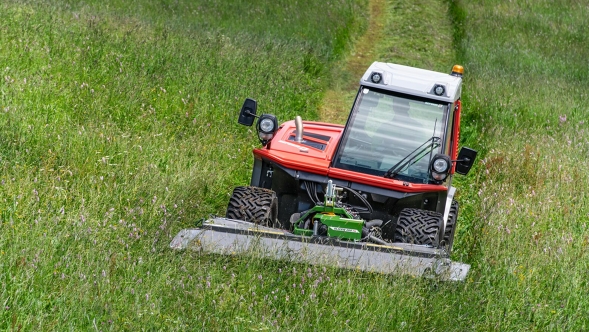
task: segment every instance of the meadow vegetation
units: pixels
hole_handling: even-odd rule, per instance
[[[0,330],[408,330],[588,330],[589,298],[584,295],[587,287],[589,198],[586,193],[589,145],[586,120],[589,6],[577,1],[459,1],[372,1],[358,0],[310,1],[119,1],[31,0],[0,3]],[[222,215],[233,186],[248,184],[252,162],[251,149],[259,144],[250,129],[236,125],[236,116],[245,96],[258,99],[260,111],[274,113],[283,121],[300,114],[306,119],[339,119],[349,111],[343,105],[328,113],[318,112],[327,90],[344,99],[354,92],[358,68],[376,59],[447,72],[455,62],[465,66],[462,144],[480,150],[480,158],[470,176],[456,180],[461,208],[453,258],[473,265],[465,283],[444,283],[428,279],[382,275],[233,256],[220,256],[168,250],[171,235],[212,214]],[[378,43],[361,38],[372,23],[368,15],[376,2],[380,7]],[[349,59],[370,48],[369,54],[354,64]]]

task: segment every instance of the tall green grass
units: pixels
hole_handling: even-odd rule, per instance
[[[272,2],[144,1],[8,1],[0,4],[0,329],[7,330],[408,330],[587,330],[589,303],[585,295],[587,263],[587,154],[586,111],[587,6],[575,1],[386,1],[385,41],[376,46],[378,59],[443,71],[458,61],[465,65],[463,144],[477,148],[482,155],[470,176],[457,180],[461,210],[454,258],[473,265],[467,281],[459,284],[261,260],[249,257],[208,255],[167,250],[171,235],[211,214],[222,214],[232,186],[248,183],[255,137],[248,129],[235,125],[235,117],[244,97],[258,98],[260,110],[287,120],[298,114],[316,120],[316,111],[336,60],[351,49],[349,43],[366,25],[366,1],[276,1]]]
[[[465,85],[465,142],[479,148],[483,153],[477,174],[468,182],[461,198],[467,205],[468,217],[458,237],[463,249],[457,254],[473,264],[472,282],[481,285],[476,296],[480,312],[485,314],[480,326],[505,330],[585,330],[588,326],[587,312],[588,300],[583,294],[586,287],[588,199],[584,191],[589,179],[586,174],[588,141],[584,116],[586,95],[583,88],[588,82],[586,59],[588,55],[586,27],[589,8],[577,2],[563,1],[508,2],[498,1],[484,1],[473,3],[454,1],[456,16],[465,19],[455,35],[467,70]]]
[[[251,130],[235,125],[236,116],[245,96],[258,99],[261,111],[273,113],[285,120],[300,114],[312,119],[333,60],[345,49],[348,38],[363,25],[355,15],[365,4],[353,1],[313,2],[186,2],[17,1],[0,3],[0,184],[0,329],[18,330],[153,329],[185,328],[197,321],[206,322],[213,307],[207,307],[217,290],[201,298],[197,284],[220,274],[219,258],[173,253],[167,249],[171,236],[181,228],[193,226],[201,218],[224,211],[231,187],[248,181],[251,170],[251,147],[258,145]],[[223,326],[235,326],[222,313]],[[257,316],[253,324],[268,323]],[[252,318],[239,324],[249,327]],[[204,323],[211,328],[220,323]]]

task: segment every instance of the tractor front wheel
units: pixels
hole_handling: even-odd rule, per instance
[[[412,208],[404,208],[400,213],[395,232],[395,242],[399,242],[423,245],[429,245],[436,246],[439,229],[443,216],[442,214],[436,212]]]
[[[278,207],[278,200],[275,192],[271,190],[263,188],[250,186],[241,186],[235,188],[229,201],[226,213],[226,218],[248,221],[262,226],[273,227],[281,227],[277,221]]]

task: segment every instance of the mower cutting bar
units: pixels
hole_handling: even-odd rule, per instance
[[[389,246],[355,242],[341,241],[334,239],[311,238],[295,235],[287,231],[257,226],[247,222],[223,218],[215,218],[205,222],[201,228],[181,230],[169,246],[174,249],[193,249],[211,253],[226,254],[248,254],[263,258],[268,258],[320,265],[329,266],[390,274],[394,273],[418,276],[435,276],[443,280],[463,281],[469,271],[470,265],[450,261],[440,250],[428,247],[405,244],[396,244]]]

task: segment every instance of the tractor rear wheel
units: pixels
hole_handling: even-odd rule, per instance
[[[436,246],[438,234],[443,215],[437,212],[411,208],[406,208],[400,211],[395,232],[395,242],[399,242],[423,245],[429,245]]]
[[[453,243],[456,226],[456,224],[458,213],[458,201],[453,200],[451,205],[445,230],[444,235],[443,241],[443,245],[447,248],[450,253],[452,248]]]
[[[263,188],[250,186],[241,186],[235,188],[229,201],[226,213],[226,218],[248,221],[262,226],[273,227],[281,227],[277,221],[278,207],[278,200],[275,192],[271,190]]]

